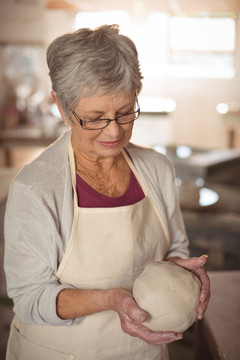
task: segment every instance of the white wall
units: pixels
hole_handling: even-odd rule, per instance
[[[44,15],[43,10],[45,0],[0,0],[0,42],[12,42],[16,43],[21,42],[25,42],[42,43],[44,39],[42,38],[44,27],[43,19]]]
[[[239,62],[238,67],[237,75],[235,79],[188,79],[184,78],[172,79],[162,79],[157,82],[153,80],[152,84],[147,88],[143,88],[143,94],[149,95],[149,94],[172,97],[176,100],[176,109],[169,117],[169,126],[172,130],[172,142],[178,144],[186,144],[192,146],[211,148],[222,147],[225,141],[223,116],[218,114],[216,110],[217,104],[223,102],[238,102],[240,105],[240,89]],[[159,132],[161,135],[161,121],[159,121]],[[152,135],[156,138],[156,132]],[[164,129],[165,125],[166,119],[164,119]]]

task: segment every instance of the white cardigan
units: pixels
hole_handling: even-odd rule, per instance
[[[7,204],[5,216],[5,256],[4,265],[6,274],[8,295],[14,300],[14,310],[21,321],[34,324],[71,325],[73,320],[61,320],[56,313],[56,298],[59,292],[68,286],[60,284],[54,275],[61,261],[68,243],[72,226],[73,206],[72,188],[68,156],[68,143],[71,132],[69,130],[30,164],[24,167],[11,184]],[[168,228],[170,236],[170,244],[167,258],[175,255],[186,259],[189,255],[188,242],[176,194],[175,175],[172,164],[167,157],[152,150],[129,143],[126,148],[140,176],[162,216]]]

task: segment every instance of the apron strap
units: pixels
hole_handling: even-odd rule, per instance
[[[132,171],[137,179],[142,188],[143,191],[146,197],[147,195],[149,199],[161,224],[165,235],[167,240],[168,240],[168,243],[170,243],[170,235],[167,227],[163,219],[163,218],[154,202],[149,194],[149,192],[146,187],[138,173],[135,167],[126,150],[124,148],[122,151],[123,155],[129,166]]]

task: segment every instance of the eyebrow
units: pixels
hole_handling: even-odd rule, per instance
[[[93,114],[97,114],[101,115],[99,114],[104,114],[105,112],[106,111],[96,110],[91,110],[86,112],[87,115]],[[129,103],[122,106],[116,111],[118,112],[125,108],[126,107],[131,106],[132,104],[132,102],[129,102]]]

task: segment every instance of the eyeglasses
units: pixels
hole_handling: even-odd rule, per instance
[[[137,110],[133,112],[127,113],[119,116],[113,119],[104,119],[84,120],[80,119],[78,115],[72,110],[71,109],[72,113],[77,120],[79,122],[83,129],[90,130],[98,130],[102,129],[106,127],[111,123],[109,122],[116,121],[118,125],[122,125],[130,123],[135,121],[139,117],[140,113],[140,108],[137,97],[136,99],[136,106]]]

